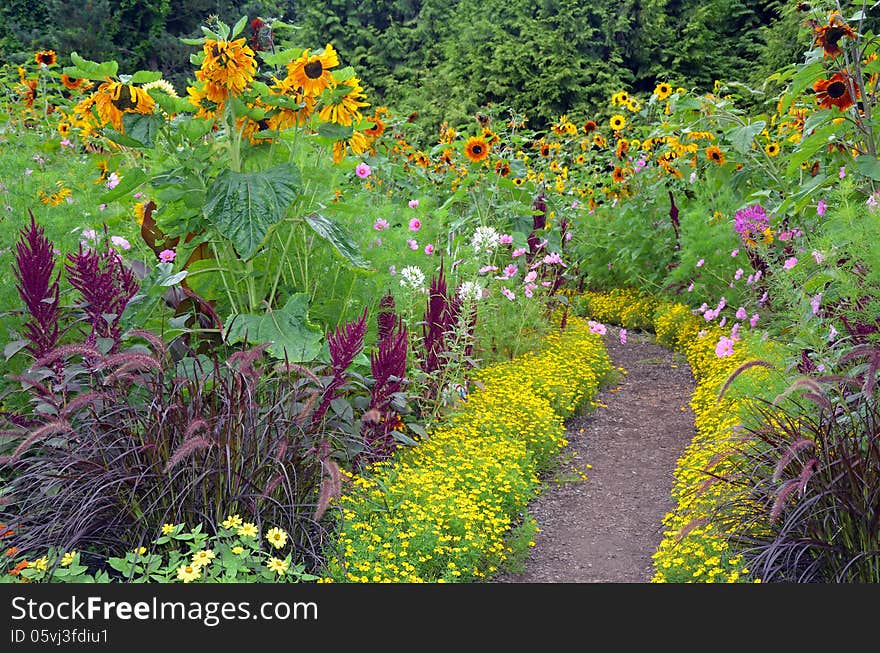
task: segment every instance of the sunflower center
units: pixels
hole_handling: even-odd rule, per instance
[[[482,154],[483,150],[482,146],[478,144],[476,144],[472,146],[472,151],[474,155],[478,155]]]
[[[829,84],[826,90],[827,93],[831,98],[836,99],[843,97],[847,93],[847,88],[845,83],[841,81],[836,81],[830,84]]]
[[[323,72],[323,65],[320,60],[316,60],[310,62],[305,65],[303,69],[305,73],[308,78],[313,80],[318,79],[322,76]]]
[[[840,27],[830,27],[825,34],[825,39],[826,43],[833,45],[837,45],[839,40],[846,34],[846,30]]]

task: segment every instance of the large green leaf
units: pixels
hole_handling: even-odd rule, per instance
[[[154,139],[158,129],[161,118],[151,114],[129,113],[124,113],[122,119],[125,134],[129,137],[141,143],[144,147],[151,148],[154,144]]]
[[[322,331],[310,323],[308,317],[308,304],[309,298],[307,293],[298,293],[291,296],[283,308],[259,315],[253,314],[233,314],[227,319],[225,337],[227,342],[232,344],[246,340],[249,345],[272,343],[266,351],[280,360],[285,358],[290,362],[308,362],[314,360],[321,351],[323,336]]]
[[[855,165],[860,173],[869,178],[876,181],[880,181],[880,160],[873,156],[865,154],[858,156],[855,160]]]
[[[756,121],[756,122],[730,130],[728,136],[735,149],[743,154],[747,154],[750,150],[755,137],[766,127],[766,121]]]
[[[298,195],[300,186],[300,176],[295,164],[281,164],[265,171],[245,173],[224,170],[209,188],[204,213],[222,235],[230,240],[242,258],[249,259],[254,255],[271,227],[282,220],[288,207]]]
[[[116,61],[111,61],[99,63],[82,58],[75,50],[70,56],[74,66],[66,67],[62,71],[74,79],[86,79],[104,81],[109,77],[114,77],[117,73],[118,69],[118,65]]]
[[[320,236],[330,244],[343,257],[356,267],[364,269],[368,269],[372,266],[362,255],[358,247],[351,238],[339,225],[327,218],[317,213],[313,213],[305,217],[307,224]]]
[[[112,189],[100,197],[101,202],[108,203],[125,195],[133,191],[148,179],[147,175],[141,168],[132,168],[124,173],[119,183]]]

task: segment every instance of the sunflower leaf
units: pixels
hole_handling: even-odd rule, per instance
[[[370,269],[370,263],[362,255],[358,247],[351,238],[339,225],[316,212],[306,216],[306,222],[312,230],[331,245],[335,251],[357,268]]]
[[[148,175],[140,168],[132,168],[125,173],[118,184],[111,190],[103,195],[100,199],[102,203],[108,203],[133,191],[148,179]]]
[[[321,123],[317,129],[318,136],[326,138],[335,141],[345,140],[351,137],[353,132],[353,127],[332,123]]]
[[[747,154],[750,150],[755,138],[766,126],[766,121],[756,121],[756,122],[730,130],[728,136],[732,144],[737,151],[743,154]]]
[[[247,259],[253,257],[271,227],[281,221],[290,205],[299,194],[300,184],[300,175],[296,165],[285,163],[264,171],[243,173],[224,169],[208,190],[206,203],[203,210],[205,217],[213,223],[218,232],[230,240],[241,257]]]
[[[85,59],[75,51],[70,54],[74,67],[64,67],[64,72],[69,76],[76,79],[87,79],[104,81],[108,77],[116,76],[118,69],[118,63],[112,60],[100,63]]]
[[[158,118],[151,114],[125,113],[122,118],[125,134],[143,144],[144,147],[151,148],[154,144],[154,138],[158,130]]]
[[[873,156],[865,154],[855,158],[855,165],[861,174],[873,180],[880,181],[880,160]]]
[[[243,31],[244,27],[247,22],[247,17],[248,16],[244,15],[237,21],[233,27],[230,35],[230,39],[234,39]]]
[[[782,99],[778,111],[779,115],[784,115],[788,110],[791,105],[797,98],[807,87],[812,85],[824,73],[823,62],[820,60],[808,64],[801,68],[794,77],[788,90]]]
[[[132,75],[128,83],[133,84],[144,84],[156,81],[162,78],[162,73],[158,71],[139,70]]]
[[[314,360],[319,354],[322,347],[323,333],[319,328],[311,324],[308,317],[308,305],[309,297],[307,293],[297,293],[291,296],[283,308],[269,311],[263,314],[231,314],[226,322],[225,338],[228,343],[232,344],[246,340],[250,346],[266,343],[272,343],[267,350],[274,357],[292,362],[308,362]]]
[[[293,61],[300,56],[303,50],[302,48],[293,48],[273,52],[259,51],[258,54],[265,64],[272,66],[283,66]]]

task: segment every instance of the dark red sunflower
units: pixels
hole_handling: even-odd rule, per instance
[[[51,66],[55,64],[57,60],[56,54],[54,50],[45,50],[37,52],[34,56],[35,60],[38,65],[42,65]]]
[[[829,79],[819,79],[813,86],[818,104],[821,108],[828,109],[835,105],[840,111],[851,107],[859,96],[859,91],[858,87],[849,75],[840,70]],[[854,99],[850,89],[856,91]]]
[[[592,120],[587,120],[583,127],[584,132],[588,134],[594,132],[597,127],[597,123]]]
[[[838,43],[842,37],[855,38],[858,34],[836,14],[832,14],[828,25],[821,26],[814,28],[815,46],[822,46],[824,55],[835,57],[843,52]]]

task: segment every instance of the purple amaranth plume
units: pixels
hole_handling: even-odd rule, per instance
[[[371,393],[370,405],[367,414],[376,416],[364,424],[362,431],[367,448],[364,454],[371,459],[386,457],[395,449],[395,443],[391,434],[397,424],[396,416],[389,409],[394,394],[399,392],[403,389],[406,370],[408,335],[404,322],[400,319],[395,327],[378,345],[377,351],[370,356],[372,374],[374,381]]]
[[[378,337],[380,341],[389,335],[396,325],[399,317],[395,313],[395,304],[394,297],[389,292],[384,295],[379,303],[379,312],[377,317]]]
[[[679,210],[675,203],[673,193],[670,189],[668,192],[670,200],[670,209],[669,213],[672,226],[674,230],[676,240],[674,249],[680,249],[680,227]]]
[[[36,224],[33,214],[29,209],[30,225],[25,229],[20,231],[20,237],[16,247],[16,255],[13,271],[17,281],[16,288],[29,314],[23,328],[26,336],[31,343],[24,348],[36,358],[40,358],[55,347],[59,336],[59,286],[60,268],[53,280],[53,274],[55,267],[55,256],[52,242],[45,237],[43,228]]]
[[[85,249],[81,243],[77,254],[69,254],[66,268],[71,285],[79,291],[85,303],[85,308],[92,330],[87,342],[93,345],[97,338],[110,338],[114,342],[111,352],[115,350],[120,340],[119,322],[124,309],[139,287],[133,271],[125,266],[118,254],[109,249],[99,252],[93,249]]]
[[[335,398],[337,390],[345,385],[347,378],[346,371],[361,350],[366,332],[367,314],[366,307],[358,319],[337,328],[334,333],[328,336],[328,342],[333,372],[333,378],[324,390],[321,401],[314,413],[312,419],[312,425],[317,424],[324,416],[331,402]]]
[[[448,307],[449,301],[444,272],[442,263],[437,277],[432,277],[422,330],[425,355],[421,363],[422,370],[427,374],[431,374],[441,367],[441,356],[444,350],[445,334],[448,330],[448,322],[450,312]]]
[[[530,264],[537,254],[539,248],[540,240],[538,232],[546,228],[547,220],[547,207],[544,194],[540,192],[533,203],[534,216],[533,214],[533,229],[527,239],[529,250],[526,254],[526,260]]]

